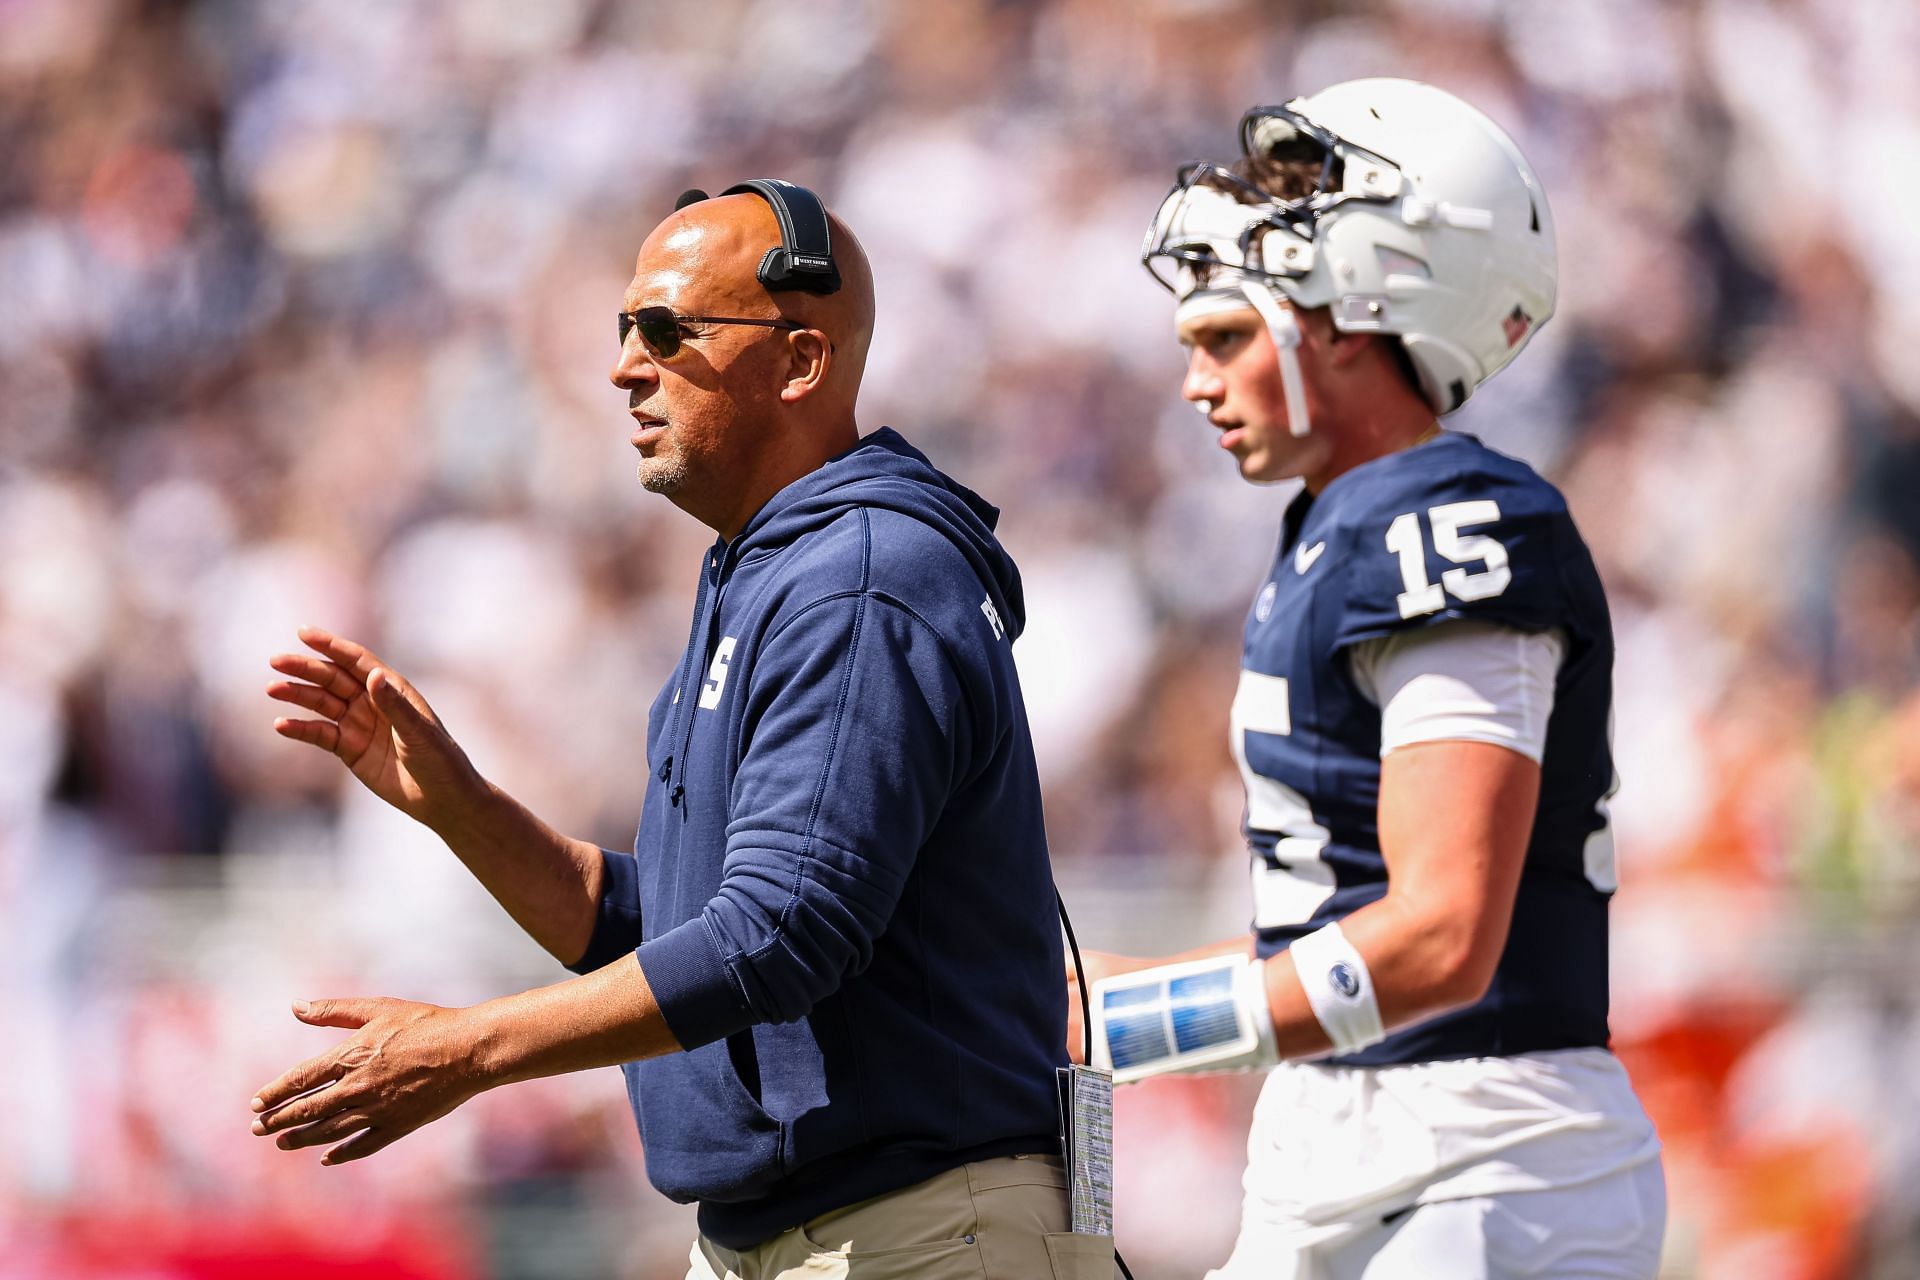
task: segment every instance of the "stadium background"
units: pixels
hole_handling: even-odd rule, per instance
[[[1225,725],[1243,607],[1265,566],[1284,495],[1242,486],[1177,390],[1168,303],[1134,264],[1141,233],[1179,160],[1230,154],[1239,109],[1361,73],[1404,73],[1458,91],[1512,129],[1545,178],[1562,236],[1563,294],[1556,322],[1455,424],[1531,460],[1565,487],[1610,585],[1619,643],[1615,1034],[1668,1144],[1671,1277],[1807,1280],[1920,1275],[1920,1032],[1913,997],[1920,882],[1920,700],[1914,692],[1920,598],[1920,9],[1872,0],[1419,0],[1261,5],[1221,0],[879,0],[345,4],[4,0],[0,34],[0,1278],[286,1276],[678,1278],[691,1219],[646,1188],[620,1085],[610,1071],[497,1091],[370,1162],[328,1171],[246,1134],[250,1089],[333,1038],[292,1022],[292,996],[380,992],[460,1004],[558,976],[441,849],[358,790],[330,760],[273,736],[265,660],[307,619],[368,639],[421,684],[484,770],[566,830],[623,846],[639,802],[644,707],[681,645],[703,530],[635,485],[620,394],[607,387],[615,309],[640,237],[682,187],[774,173],[815,185],[859,230],[878,267],[881,317],[863,423],[892,423],[1004,509],[1003,535],[1025,570],[1033,622],[1021,646],[1060,876],[1091,945],[1165,951],[1242,927],[1248,910]],[[1231,1237],[1251,1080],[1227,1078],[1135,1088],[1120,1098],[1122,1244],[1141,1277],[1193,1276]]]

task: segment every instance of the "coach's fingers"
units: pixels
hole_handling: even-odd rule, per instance
[[[250,1109],[256,1113],[255,1133],[267,1132],[268,1128],[285,1127],[287,1122],[276,1123],[276,1111],[291,1102],[333,1085],[346,1070],[333,1054],[329,1053],[308,1060],[291,1069],[258,1091],[250,1103]],[[321,1112],[311,1109],[305,1118],[310,1121]]]
[[[362,684],[336,663],[310,654],[280,653],[270,658],[269,665],[281,674],[301,680],[325,689],[344,700],[349,700],[362,691]]]
[[[330,1150],[321,1158],[321,1164],[330,1166],[364,1158],[381,1150],[409,1132],[416,1126],[400,1128],[369,1128]]]
[[[316,721],[281,717],[274,721],[274,730],[282,736],[298,742],[303,742],[329,752],[337,752],[340,740],[339,726],[331,721]]]
[[[351,1109],[336,1115],[332,1115],[296,1129],[280,1133],[275,1139],[275,1145],[283,1151],[319,1145],[340,1140],[371,1126],[371,1118],[359,1109]]]
[[[403,735],[417,740],[438,728],[425,701],[404,679],[385,667],[375,667],[368,676],[367,688],[376,706]]]
[[[361,1097],[337,1078],[304,1093],[298,1093],[255,1117],[250,1130],[257,1136],[285,1132],[328,1119],[356,1105]]]
[[[330,720],[337,721],[346,715],[349,703],[326,690],[305,682],[279,681],[267,686],[266,691],[270,698],[314,711]]]
[[[293,1003],[292,1010],[297,1019],[310,1025],[346,1029],[358,1029],[377,1016],[386,1001],[378,998],[347,998],[339,999],[300,1000]]]
[[[347,638],[337,636],[319,627],[309,625],[298,628],[299,638],[311,648],[336,663],[354,678],[363,683],[374,668],[384,665],[379,658],[364,646]]]

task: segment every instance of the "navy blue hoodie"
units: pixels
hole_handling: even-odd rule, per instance
[[[700,1230],[728,1248],[745,1249],[810,1218],[984,1157],[1055,1149],[1055,1067],[1065,1061],[1063,968],[1035,760],[1010,646],[1025,620],[1018,571],[993,536],[996,509],[943,475],[892,430],[883,429],[776,494],[731,543],[718,542],[705,560],[689,649],[652,707],[648,735],[649,782],[633,856],[607,852],[598,925],[578,972],[597,968],[633,949],[683,1053],[624,1066],[652,1182],[672,1199],[700,1201]]]

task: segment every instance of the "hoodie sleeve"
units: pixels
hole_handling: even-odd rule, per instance
[[[869,963],[916,860],[969,758],[974,727],[959,670],[937,634],[918,616],[882,597],[860,592],[814,602],[761,644],[749,681],[743,752],[732,790],[722,884],[701,915],[641,946],[638,958],[666,1020],[684,1048],[694,1048],[761,1022],[795,1021]]]
[[[595,922],[585,953],[566,968],[577,974],[592,972],[621,958],[635,949],[641,937],[641,917],[638,866],[633,854],[604,848],[600,850],[603,868],[602,891],[596,906]]]

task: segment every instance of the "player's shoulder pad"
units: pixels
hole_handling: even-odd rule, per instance
[[[1334,647],[1448,619],[1473,618],[1532,632],[1569,624],[1563,559],[1580,546],[1561,493],[1526,464],[1490,449],[1471,436],[1451,434],[1425,445],[1365,464],[1337,480],[1322,497],[1334,499],[1324,517],[1330,548],[1341,552],[1335,567],[1343,582]]]

